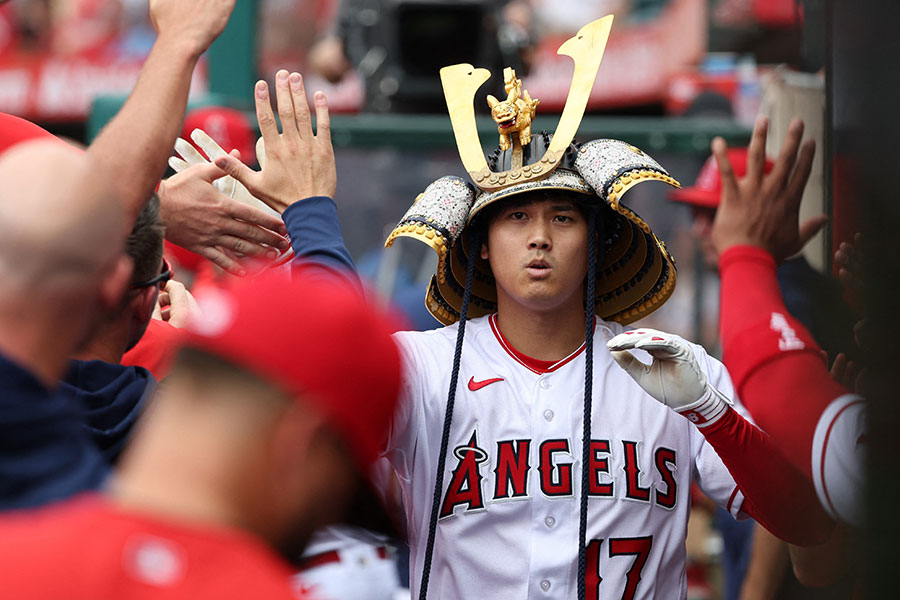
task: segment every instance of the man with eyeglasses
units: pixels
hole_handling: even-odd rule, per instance
[[[164,226],[159,214],[159,199],[154,195],[142,210],[125,244],[125,250],[134,265],[132,281],[119,306],[108,312],[76,354],[60,386],[59,393],[71,397],[85,407],[85,427],[110,465],[116,462],[156,383],[152,373],[142,366],[127,366],[120,363],[125,352],[135,346],[148,327],[162,291],[168,288],[167,295],[184,297],[183,302],[167,302],[167,319],[172,325],[183,323],[190,315],[194,301],[180,283],[171,280],[173,271],[163,255]]]

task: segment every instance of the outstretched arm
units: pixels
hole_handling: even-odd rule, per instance
[[[149,6],[151,19],[157,32],[157,38],[148,56],[134,89],[120,111],[104,129],[87,150],[115,184],[129,214],[135,218],[165,170],[166,162],[181,127],[193,70],[200,56],[223,30],[231,14],[235,0],[150,0]]]
[[[801,145],[803,126],[799,120],[792,123],[773,171],[764,176],[762,165],[768,123],[761,119],[756,125],[749,150],[747,177],[737,181],[727,157],[725,142],[719,138],[712,144],[723,181],[722,201],[718,209],[712,235],[720,254],[721,288],[720,332],[723,340],[724,357],[739,395],[757,422],[789,460],[814,483],[822,504],[834,515],[856,523],[860,518],[865,411],[863,402],[832,380],[813,337],[785,308],[775,275],[776,262],[796,252],[824,221],[820,218],[800,225],[798,220],[800,199],[810,171],[815,146],[809,140]]]
[[[745,498],[741,510],[756,520],[778,537],[798,545],[807,545],[824,542],[834,525],[820,505],[811,482],[784,458],[766,434],[741,417],[732,407],[732,402],[710,384],[687,343],[676,336],[651,329],[639,329],[618,335],[607,343],[613,358],[651,396],[691,421],[710,443],[733,476]],[[630,349],[640,349],[648,352],[653,358],[651,365],[646,365],[629,353]],[[766,468],[759,468],[762,460]]]

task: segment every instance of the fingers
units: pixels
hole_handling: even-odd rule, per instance
[[[154,306],[153,310],[150,317],[159,320],[165,320],[162,314],[162,308],[161,308],[159,296],[158,295],[157,301]],[[162,294],[160,292],[160,297]]]
[[[218,246],[224,250],[228,250],[242,257],[253,257],[271,259],[277,258],[279,253],[277,249],[259,244],[249,240],[245,237],[240,237],[224,234],[218,237]],[[246,235],[246,232],[241,233]]]
[[[256,83],[255,90],[255,104],[258,124],[263,138],[267,144],[273,147],[277,140],[279,135],[273,111],[270,102],[268,84],[261,80]]]
[[[189,168],[190,165],[182,159],[173,156],[168,158],[168,163],[171,168],[178,173],[179,173]]]
[[[210,161],[214,161],[218,157],[226,154],[223,148],[204,131],[202,129],[196,128],[190,134],[191,138],[203,151],[206,154]]]
[[[195,303],[183,284],[174,280],[169,280],[166,285],[166,291],[169,297],[169,315],[168,322],[175,327],[183,327],[190,319],[194,311],[194,307]]]
[[[275,83],[277,107],[283,135],[288,139],[297,139],[299,135],[296,120],[294,102],[291,89],[289,83],[289,75],[287,71],[282,69],[276,73]]]
[[[201,249],[199,253],[203,256],[228,273],[237,276],[242,277],[246,275],[246,270],[240,264],[240,263],[229,256],[220,248],[212,246],[206,246]]]
[[[314,96],[314,101],[316,113],[316,136],[318,140],[331,144],[330,116],[327,103],[327,98],[323,92],[317,91]]]
[[[263,248],[259,251],[246,251],[242,249],[224,244],[236,252],[244,254],[265,255],[271,258],[275,258],[280,250],[287,250],[290,246],[290,242],[283,236],[268,229],[246,222],[235,220],[230,220],[223,233],[256,245],[264,245],[269,248]]]
[[[195,177],[207,182],[211,183],[229,173],[214,163],[209,163],[204,161],[202,164],[196,164],[191,166],[188,170],[184,171],[184,177]]]
[[[748,151],[746,177],[752,181],[757,182],[761,180],[764,174],[765,162],[765,148],[767,136],[768,124],[768,119],[763,116],[759,116],[755,123]]]
[[[614,337],[607,342],[607,347],[611,350],[626,350],[636,348],[638,343],[643,340],[655,337],[662,339],[666,334],[657,330],[646,328],[643,328],[625,332]]]
[[[800,149],[796,165],[790,177],[787,188],[787,197],[791,204],[790,208],[794,208],[799,205],[802,199],[803,192],[809,178],[815,153],[815,140],[809,139],[804,141]]]
[[[618,363],[621,368],[634,378],[638,379],[646,372],[647,366],[642,363],[629,352],[626,350],[614,350],[610,352],[613,359]]]
[[[769,180],[774,189],[783,189],[789,176],[793,170],[797,161],[797,154],[803,134],[804,126],[803,121],[799,119],[793,119],[790,124],[779,154],[772,171],[769,176]]]
[[[835,357],[830,370],[830,374],[832,378],[839,383],[842,383],[847,364],[847,358],[844,353],[840,353]]]
[[[722,184],[721,204],[727,204],[730,200],[738,199],[738,192],[737,181],[733,167],[727,154],[727,145],[722,137],[717,137],[712,140],[711,148],[712,152],[716,159]]]
[[[175,146],[175,151],[190,165],[200,164],[208,162],[191,143],[180,137],[176,139]]]
[[[257,181],[258,173],[245,165],[233,156],[226,154],[217,158],[214,165],[217,169],[232,177],[244,185],[252,192],[255,188]]]
[[[243,221],[246,225],[257,226],[256,229],[262,228],[268,235],[272,235],[272,239],[257,239],[257,241],[281,248],[286,249],[290,246],[289,241],[281,235],[274,235],[272,232],[280,233],[286,230],[283,222],[279,217],[254,207],[239,203],[235,203],[231,208],[229,212],[231,217]]]
[[[638,341],[635,345],[635,349],[644,350],[656,359],[672,359],[681,355],[685,352],[678,343],[672,338],[665,338],[658,336],[654,336]]]
[[[304,84],[302,76],[298,73],[292,73],[289,79],[297,130],[301,138],[309,140],[312,136],[311,118]]]
[[[810,218],[800,225],[798,232],[798,250],[803,248],[824,226],[828,221],[828,217],[825,215],[818,215],[820,216]]]

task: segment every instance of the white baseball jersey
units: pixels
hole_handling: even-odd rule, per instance
[[[348,525],[333,525],[317,531],[304,552],[301,562],[328,556],[330,560],[321,560],[314,566],[303,570],[295,576],[295,586],[304,596],[318,600],[393,600],[400,587],[396,564],[393,555],[384,551],[386,541],[383,536]]]
[[[812,472],[814,485],[820,502],[833,518],[842,520],[858,527],[864,526],[864,484],[866,440],[867,433],[865,400],[854,394],[846,394],[832,401],[820,417],[814,435],[812,449]]]
[[[468,321],[462,355],[428,595],[435,598],[570,599],[576,597],[582,424],[585,361],[584,347],[547,369],[537,371],[515,356],[496,327],[496,315]],[[737,517],[743,498],[729,472],[698,430],[690,422],[647,395],[612,359],[604,343],[627,328],[598,320],[594,340],[592,439],[588,528],[587,598],[685,598],[685,543],[692,480],[710,497]],[[423,566],[430,511],[457,330],[455,325],[436,330],[395,334],[405,357],[405,395],[392,427],[386,453],[400,480],[411,548],[411,586],[416,597]],[[714,386],[731,398],[735,392],[723,365],[692,344],[699,363]],[[649,363],[648,354],[637,350],[636,356]]]

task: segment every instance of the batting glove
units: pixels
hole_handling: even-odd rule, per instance
[[[187,141],[181,138],[176,139],[175,150],[180,157],[169,157],[169,164],[176,172],[180,172],[195,164],[212,162],[217,158],[226,154],[225,150],[202,129],[196,128],[191,133],[191,138],[203,151],[209,157],[209,161]],[[239,182],[231,176],[226,175],[215,180],[214,185],[222,194],[251,206],[262,209],[277,216],[277,212],[255,197]],[[264,155],[260,155],[259,160],[262,165],[264,159]]]
[[[700,428],[710,426],[722,417],[733,403],[709,383],[705,374],[699,367],[693,352],[686,342],[676,336],[655,330],[642,328],[620,334],[611,339],[607,344],[613,358],[649,395],[687,418]],[[635,349],[644,350],[654,358],[649,365],[640,361],[629,351]]]

